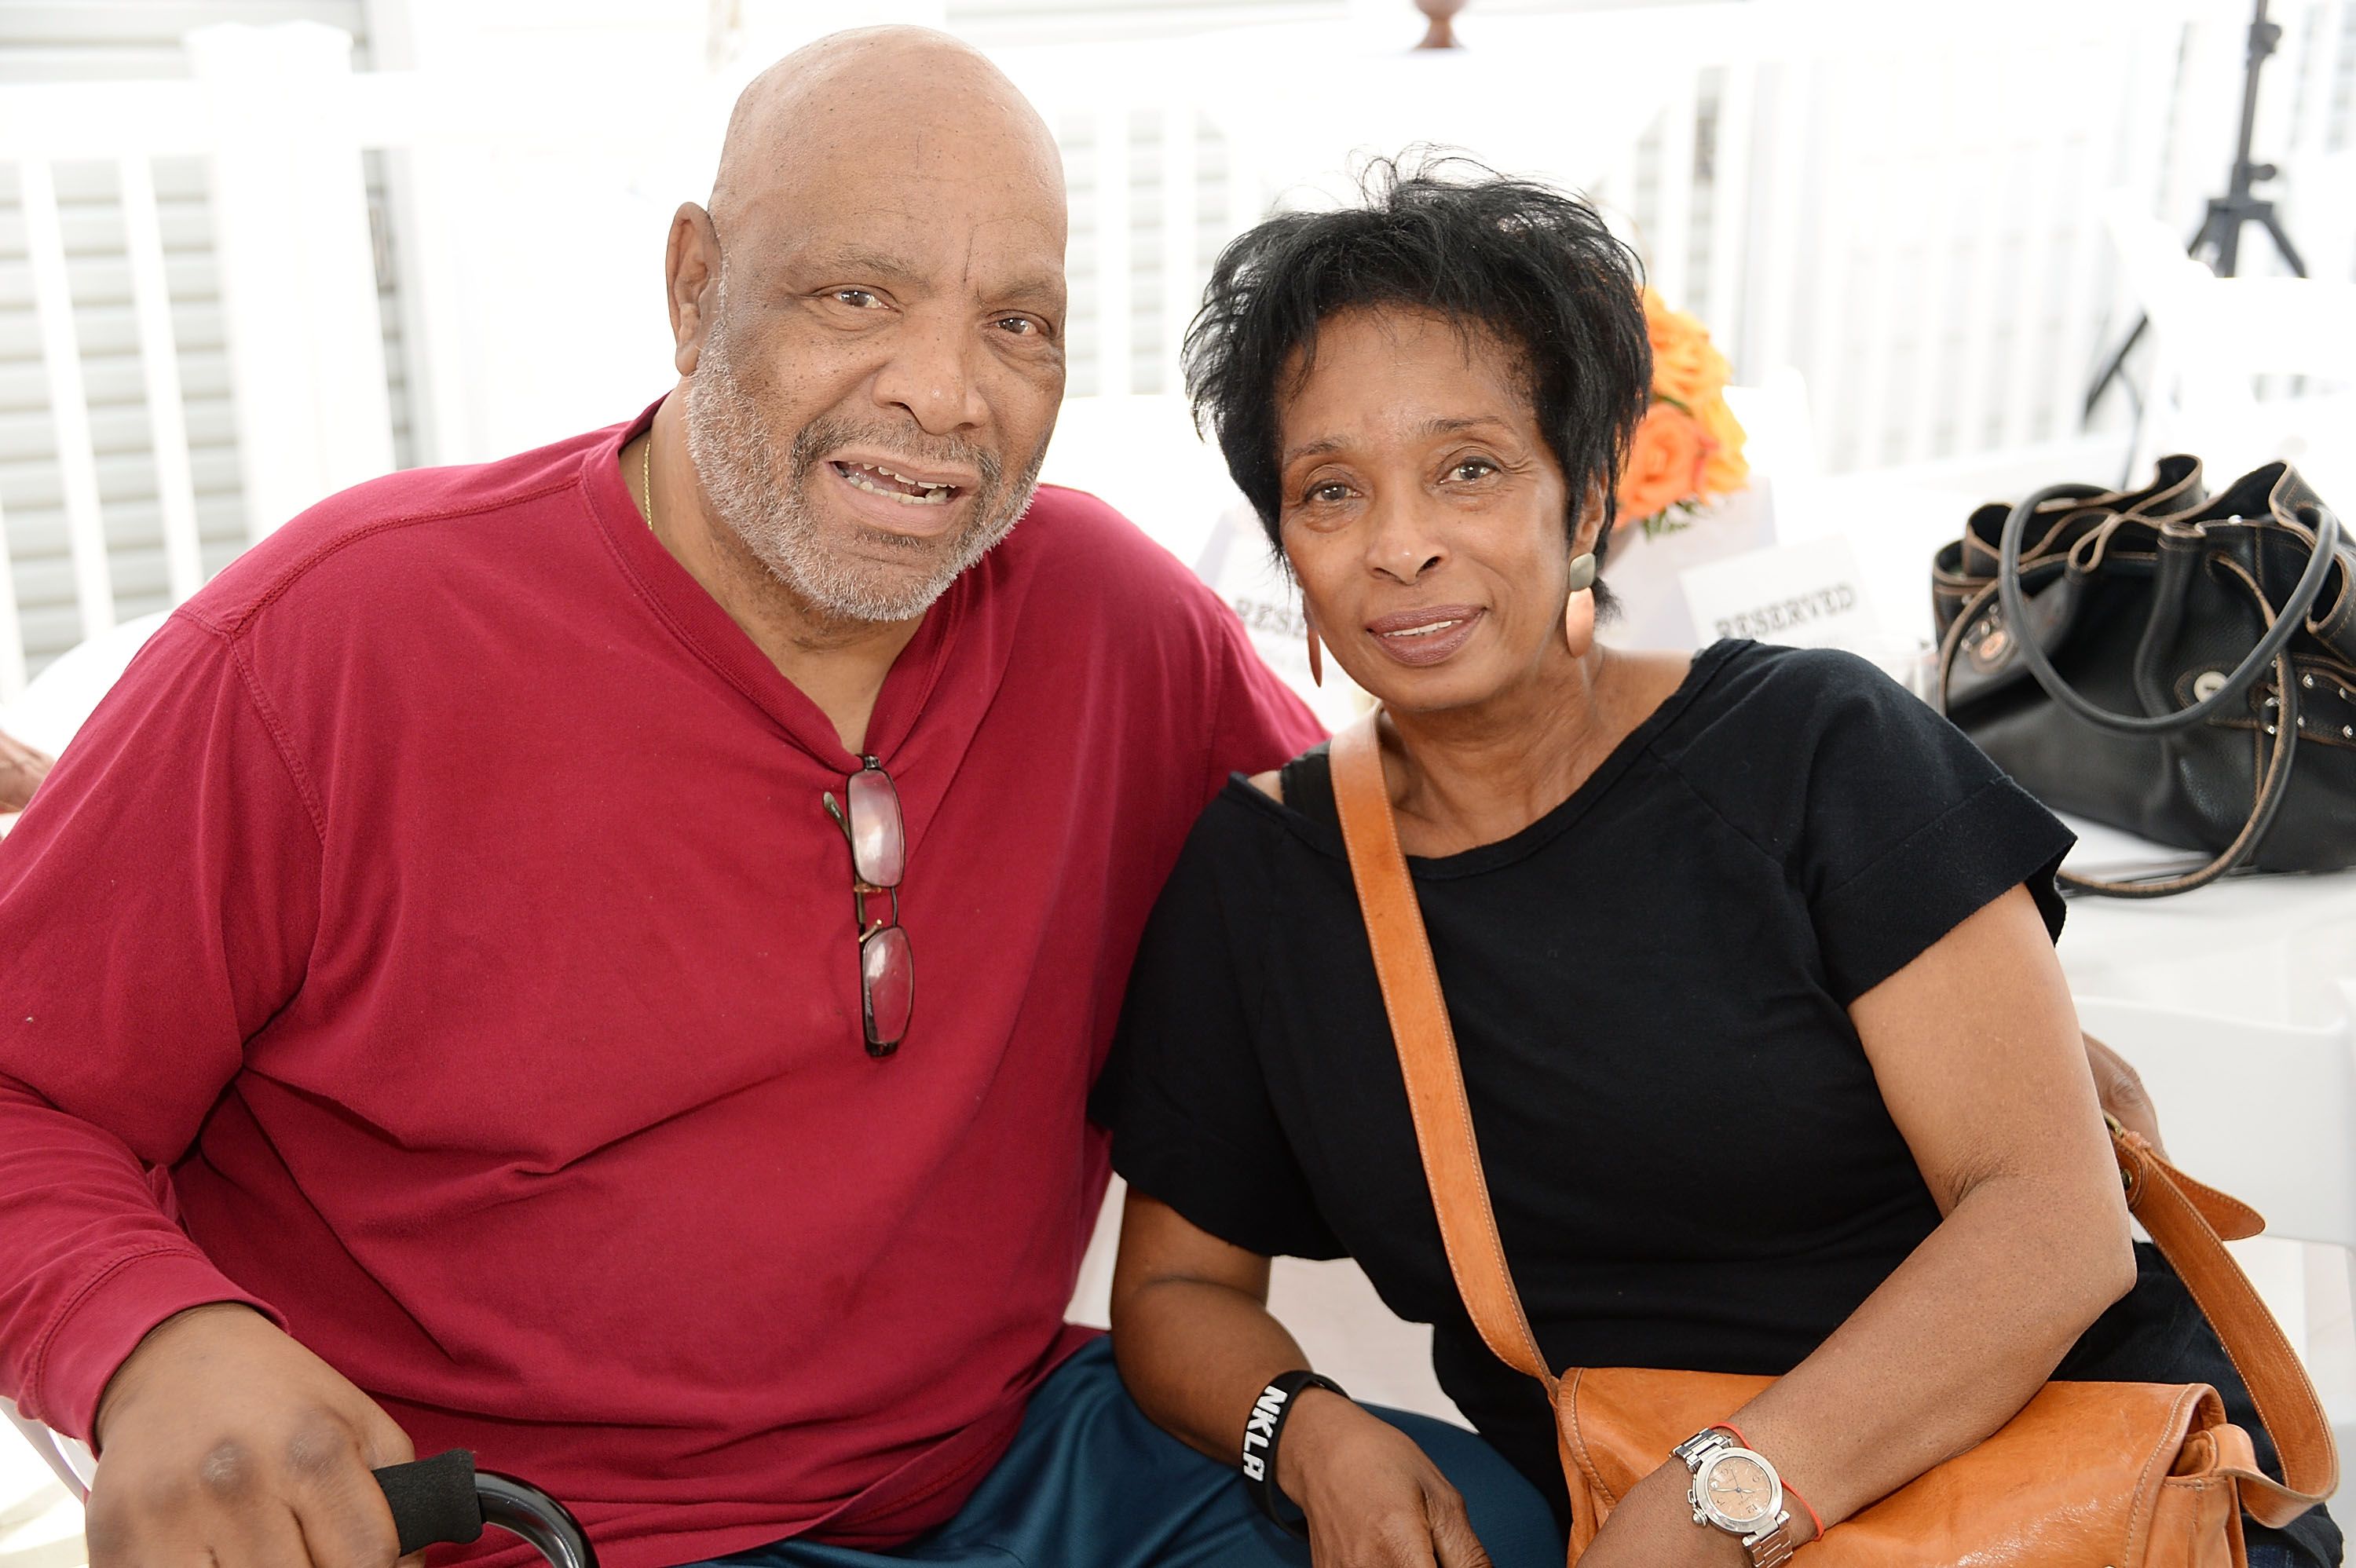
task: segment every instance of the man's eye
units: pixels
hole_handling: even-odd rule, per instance
[[[1031,336],[1038,334],[1041,329],[1037,322],[1029,317],[1017,315],[999,318],[996,324],[1000,328],[1016,336]]]
[[[1469,458],[1461,461],[1452,466],[1451,473],[1460,479],[1478,479],[1498,471],[1497,465],[1483,458]]]
[[[1328,481],[1311,487],[1305,497],[1308,501],[1329,504],[1338,503],[1347,497],[1348,486],[1340,481]]]
[[[859,288],[844,288],[832,291],[831,297],[854,308],[864,309],[879,307],[882,302],[879,296],[871,291]]]

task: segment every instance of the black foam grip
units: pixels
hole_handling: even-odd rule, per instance
[[[430,1458],[372,1471],[391,1507],[398,1534],[400,1554],[406,1556],[434,1543],[467,1544],[478,1540],[484,1528],[472,1452],[454,1448]]]

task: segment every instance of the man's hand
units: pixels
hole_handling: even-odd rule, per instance
[[[1327,1390],[1308,1388],[1286,1422],[1278,1448],[1278,1484],[1306,1510],[1314,1568],[1491,1568],[1491,1561],[1472,1531],[1462,1498],[1421,1449],[1403,1432]]]
[[[90,1568],[141,1568],[159,1563],[218,1563],[223,1568],[391,1568],[398,1552],[391,1514],[369,1470],[414,1457],[407,1435],[359,1389],[257,1313],[242,1306],[218,1303],[180,1313],[151,1331],[112,1377],[101,1401],[96,1422],[100,1456],[86,1519]]]
[[[29,801],[34,791],[53,764],[53,758],[0,731],[0,815],[21,811]]]

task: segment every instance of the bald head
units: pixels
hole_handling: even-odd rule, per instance
[[[1001,183],[1010,201],[1044,200],[1060,219],[1065,202],[1060,155],[1048,126],[1009,79],[980,52],[949,35],[916,27],[891,26],[837,32],[797,50],[767,69],[744,90],[733,112],[708,208],[724,236],[779,203],[789,208],[815,179],[830,184],[848,169],[879,179],[981,178]]]

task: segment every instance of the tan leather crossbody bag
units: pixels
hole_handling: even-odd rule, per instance
[[[1826,1532],[1799,1555],[1822,1568],[2224,1568],[2245,1563],[2241,1512],[2279,1527],[2328,1497],[2337,1485],[2337,1451],[2313,1385],[2279,1328],[2219,1238],[2256,1235],[2264,1222],[2248,1206],[2177,1173],[2136,1134],[2115,1130],[2114,1144],[2131,1208],[2220,1335],[2280,1454],[2287,1486],[2259,1471],[2248,1434],[2228,1422],[2217,1393],[2207,1385],[2050,1382],[1999,1432]],[[1553,1407],[1574,1518],[1568,1559],[1575,1564],[1619,1499],[1696,1431],[1731,1415],[1773,1380],[1669,1370],[1570,1369],[1558,1375],[1542,1359],[1509,1272],[1488,1197],[1451,1026],[1388,800],[1372,715],[1334,739],[1330,754],[1335,801],[1451,1273],[1476,1329],[1500,1360],[1540,1381]]]

